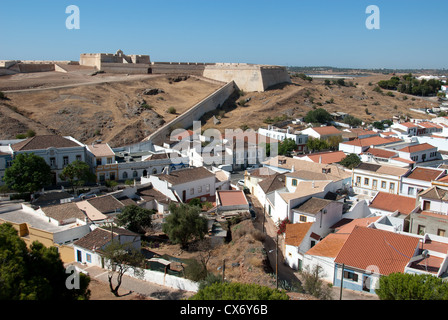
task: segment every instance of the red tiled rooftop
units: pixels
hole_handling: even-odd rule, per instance
[[[385,158],[390,158],[395,156],[398,154],[395,152],[378,148],[369,148],[364,152],[362,153],[366,154],[370,154],[376,157]]]
[[[406,147],[399,150],[399,151],[404,152],[411,153],[431,149],[437,148],[427,143],[422,143],[424,144],[420,144]]]
[[[401,141],[401,139],[392,137],[388,138],[384,138],[379,136],[373,136],[375,137],[371,137],[359,139],[355,139],[351,141],[345,142],[343,142],[344,144],[349,145],[361,146],[362,147],[369,146],[382,145],[395,142]]]
[[[443,171],[441,170],[434,169],[422,167],[416,167],[407,177],[407,178],[425,181],[433,181],[437,179],[438,177],[442,175]]]
[[[333,152],[319,153],[313,154],[309,154],[307,155],[309,159],[310,159],[314,162],[319,163],[328,164],[340,162],[342,160],[346,157],[345,153],[342,151],[335,151]]]
[[[217,195],[220,203],[222,206],[243,205],[247,205],[248,203],[245,195],[243,191],[241,190],[220,190],[222,191],[217,191]]]
[[[382,192],[379,192],[375,197],[369,207],[387,211],[392,212],[398,211],[403,214],[410,214],[412,210],[413,210],[418,206],[416,203],[416,199],[411,197],[402,196],[394,194]]]
[[[335,263],[344,264],[349,267],[366,270],[372,266],[378,268],[377,272],[382,275],[387,275],[397,272],[404,272],[405,268],[414,254],[420,242],[419,238],[377,229],[357,226],[355,227],[335,259]]]
[[[288,224],[286,225],[285,236],[285,244],[287,245],[296,246],[300,246],[301,243],[311,227],[313,223],[309,222],[310,223],[302,223]]]
[[[333,126],[326,126],[322,127],[313,127],[312,129],[321,135],[339,134],[342,134],[342,132]]]

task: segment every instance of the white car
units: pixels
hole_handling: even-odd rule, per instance
[[[244,186],[244,182],[245,183],[243,179],[238,181],[238,185]]]

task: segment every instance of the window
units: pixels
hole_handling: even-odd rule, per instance
[[[138,172],[137,171],[133,171],[133,176],[134,178],[138,177]]]
[[[445,230],[441,229],[438,229],[437,234],[439,236],[443,236],[444,238],[445,234]]]
[[[69,164],[69,157],[68,156],[64,156],[63,159],[63,165],[66,166]]]
[[[381,183],[381,188],[386,189],[386,183],[387,182],[383,181]]]
[[[87,262],[91,262],[91,254],[86,253],[86,258]]]
[[[306,222],[307,221],[307,217],[303,215],[300,215],[300,221],[302,222]]]
[[[202,193],[202,186],[199,186],[198,189],[198,193]]]
[[[390,191],[394,191],[395,187],[395,183],[390,183],[390,189],[389,187]]]
[[[410,158],[412,159],[410,160],[414,161],[418,161],[418,156],[414,156]]]
[[[413,187],[408,187],[408,195],[415,195],[415,188]]]
[[[210,185],[206,185],[206,192],[209,192],[210,190]]]
[[[358,275],[355,273],[351,271],[345,271],[344,269],[344,279],[350,280],[356,282],[358,281]]]
[[[53,156],[51,159],[50,157],[50,165],[51,167],[55,167],[56,165],[56,160]]]
[[[369,185],[369,178],[364,178],[364,185]]]
[[[425,233],[425,226],[421,225],[418,225],[418,228],[417,233],[420,235],[424,235]]]
[[[157,170],[155,167],[152,171],[152,174],[157,174]]]
[[[122,175],[123,177],[123,179],[127,179],[128,178],[128,174],[126,171],[122,173],[124,174]]]
[[[191,188],[190,191],[190,195],[193,195],[194,193],[194,188]]]
[[[297,186],[297,179],[292,179],[292,184],[293,186]]]
[[[78,161],[82,161],[82,156],[80,155],[76,155],[76,160]]]
[[[373,189],[376,190],[377,188],[377,180],[373,180],[372,183]]]
[[[356,179],[356,185],[360,185],[361,183],[361,177],[357,176]]]
[[[98,166],[102,165],[102,161],[101,158],[97,158],[96,161],[96,165]]]
[[[316,242],[317,241],[311,240],[310,248],[311,246],[311,248],[315,246]]]
[[[112,158],[107,158],[107,164],[112,164]]]

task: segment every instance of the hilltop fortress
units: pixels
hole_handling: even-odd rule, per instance
[[[247,92],[261,92],[274,85],[282,83],[287,83],[292,82],[285,67],[277,66],[260,65],[241,63],[196,63],[150,62],[150,55],[125,55],[120,49],[114,54],[99,53],[93,54],[81,54],[79,65],[85,66],[95,67],[96,70],[108,73],[133,74],[170,74],[195,75],[224,82],[229,82],[234,81],[238,88]]]

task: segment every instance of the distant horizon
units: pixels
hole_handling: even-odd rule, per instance
[[[274,65],[289,67],[325,66],[354,69],[392,69],[439,70],[448,69],[448,60],[446,56],[448,45],[443,39],[448,1],[427,0],[422,6],[421,1],[353,0],[280,0],[275,2],[267,0],[188,0],[155,0],[135,1],[130,5],[112,5],[109,1],[24,0],[4,4],[0,13],[0,28],[3,32],[0,60],[66,60],[79,61],[80,53],[114,53],[120,49],[126,54],[149,54],[152,61],[167,62],[244,63]],[[369,11],[371,4],[378,8],[377,17],[375,11]],[[75,16],[76,11],[69,11],[73,4],[80,14]]]

